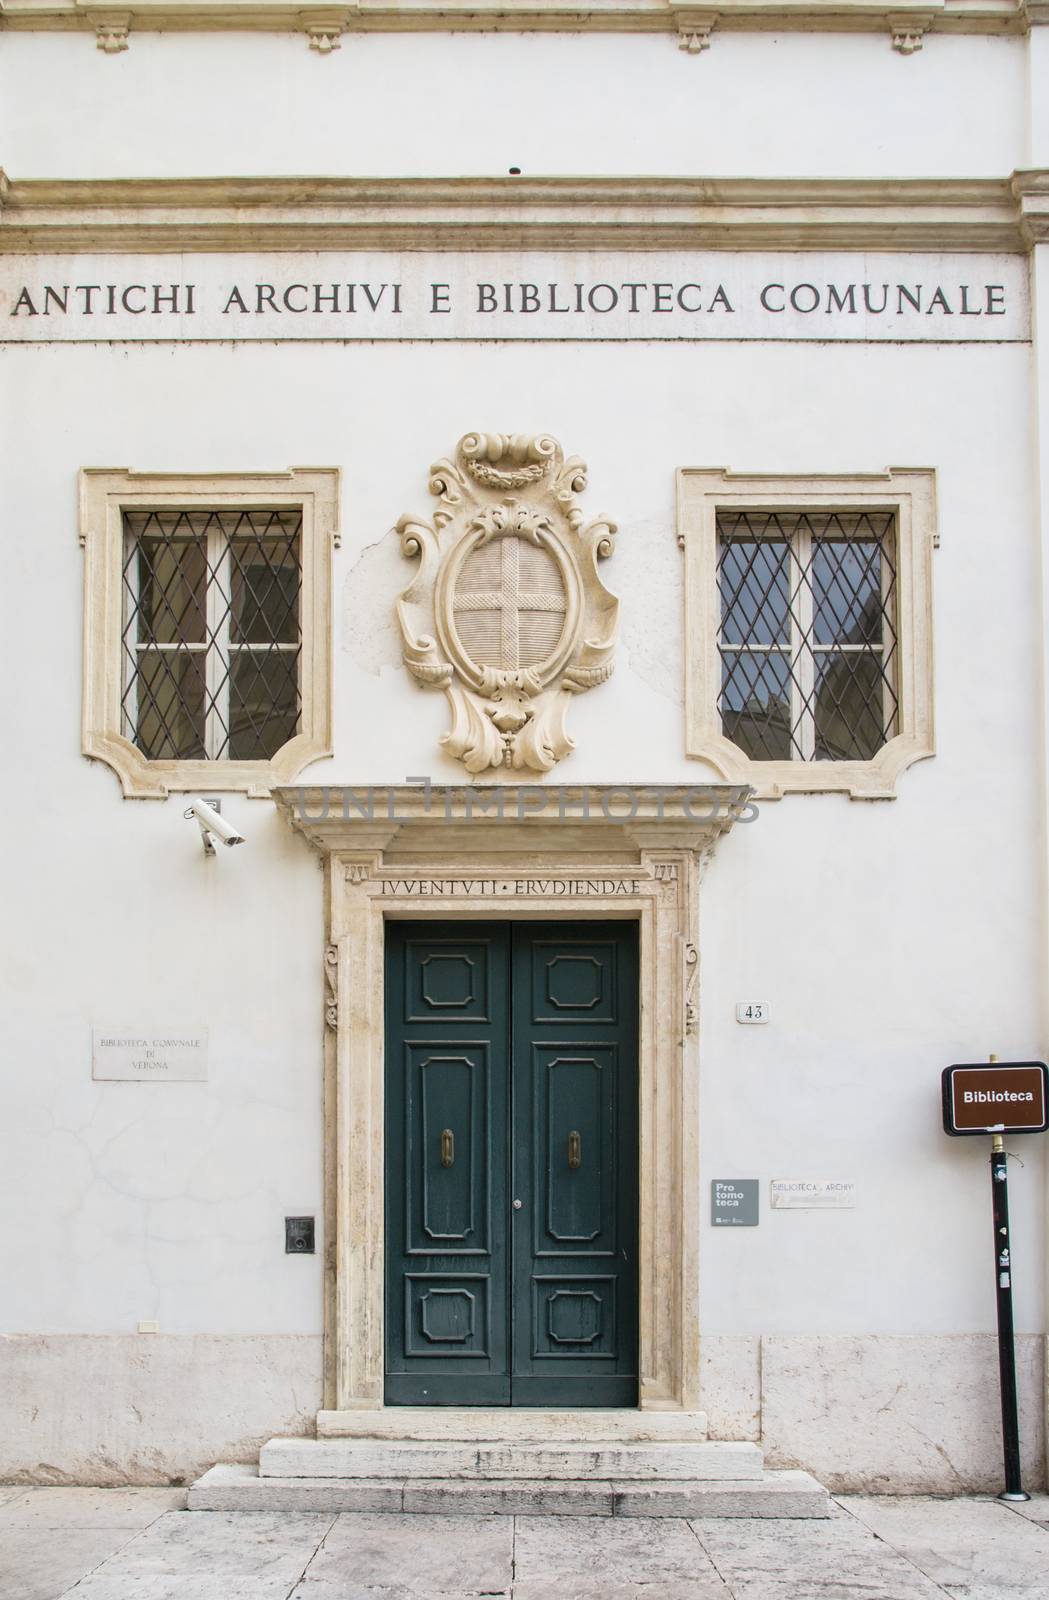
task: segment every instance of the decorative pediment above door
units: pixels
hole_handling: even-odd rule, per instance
[[[586,466],[578,457],[566,458],[552,437],[471,433],[459,442],[454,460],[441,459],[431,468],[430,489],[440,502],[431,524],[406,514],[397,524],[403,555],[420,560],[417,576],[396,602],[406,667],[421,685],[446,691],[453,723],[440,742],[472,775],[505,768],[547,772],[574,747],[565,725],[571,697],[603,683],[611,674],[618,629],[618,600],[602,585],[597,563],[613,551],[616,525],[603,515],[588,523],[575,497],[586,487]]]

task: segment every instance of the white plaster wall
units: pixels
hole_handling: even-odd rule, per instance
[[[1049,31],[1045,27],[1032,29],[1028,40],[1028,91],[1030,140],[1026,163],[1031,168],[1044,167],[1049,163]]]
[[[0,61],[0,160],[13,177],[114,177],[236,174],[434,175],[503,174],[516,165],[527,175],[636,173],[769,176],[1002,176],[1027,159],[1025,39],[933,35],[914,59],[893,52],[887,34],[716,34],[700,60],[679,51],[674,35],[413,34],[347,36],[340,50],[323,59],[298,35],[132,33],[129,50],[115,57],[98,52],[90,34],[7,32]]]
[[[265,802],[229,801],[249,845],[206,861],[180,801],[124,803],[112,773],[79,757],[81,559],[76,540],[75,476],[81,464],[198,470],[344,464],[343,548],[337,555],[336,756],[310,774],[355,781],[461,776],[437,751],[446,707],[405,680],[386,618],[407,566],[388,531],[401,510],[427,510],[426,467],[470,427],[550,430],[591,462],[590,508],[610,511],[623,528],[607,581],[624,599],[624,648],[615,679],[571,708],[579,749],[556,773],[566,781],[675,781],[703,775],[682,756],[680,568],[672,511],[675,466],[721,464],[760,471],[873,470],[887,464],[936,466],[944,541],[935,563],[938,757],[906,774],[893,804],[791,796],[723,843],[703,883],[702,1156],[705,1177],[845,1177],[860,1183],[855,1212],[765,1214],[758,1230],[704,1233],[701,1318],[710,1333],[982,1332],[994,1326],[983,1149],[939,1132],[938,1073],[952,1059],[1040,1055],[1041,1031],[1036,553],[1025,348],[595,346],[51,348],[4,351],[5,516],[14,607],[3,631],[4,726],[23,758],[6,790],[5,871],[8,1004],[0,1192],[5,1211],[25,1220],[0,1243],[3,1326],[11,1331],[130,1332],[146,1316],[170,1332],[316,1332],[320,1315],[318,1261],[283,1256],[282,1215],[320,1209],[321,877],[302,842],[280,828]],[[98,1085],[90,1080],[90,1023],[210,1026],[212,1067],[207,1085]],[[1018,1327],[1042,1328],[1041,1141],[1027,1141],[1013,1176]],[[748,997],[771,1002],[769,1028],[739,1028],[733,1004]]]

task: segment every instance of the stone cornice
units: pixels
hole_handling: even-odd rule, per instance
[[[284,250],[707,249],[1028,250],[1044,226],[1049,196],[1049,171],[1025,171],[1003,179],[747,179],[592,177],[383,179],[330,177],[73,180],[9,180],[0,173],[0,253],[47,253]]]
[[[340,47],[342,35],[358,32],[479,31],[663,32],[676,36],[681,48],[694,54],[704,50],[718,31],[880,31],[905,55],[921,47],[921,35],[929,30],[977,33],[1021,33],[1044,18],[1044,0],[825,0],[724,0],[701,8],[686,0],[509,0],[357,0],[351,4],[311,3],[291,4],[286,0],[140,0],[118,11],[104,0],[0,0],[0,23],[7,28],[94,31],[99,48],[110,53],[126,49],[129,35],[142,31],[290,31],[306,35],[311,47],[325,54]]]
[[[753,814],[748,785],[697,782],[693,786],[512,784],[410,786],[290,785],[274,787],[272,797],[287,821],[319,850],[360,856],[359,880],[371,875],[372,863],[364,864],[374,852],[422,852],[435,871],[442,869],[441,853],[482,848],[494,858],[535,850],[540,841],[544,852],[582,858],[593,852],[623,851],[625,860],[642,848],[673,848],[704,852],[741,817]]]
[[[1021,235],[1028,246],[1049,242],[1049,171],[1028,170],[1015,173],[1012,182],[1012,189],[1019,205]]]

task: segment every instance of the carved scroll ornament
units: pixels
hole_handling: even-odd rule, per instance
[[[419,570],[396,604],[406,667],[422,686],[444,690],[451,708],[451,727],[440,744],[472,774],[505,767],[547,772],[575,746],[565,727],[569,700],[610,677],[618,629],[618,602],[601,583],[597,563],[613,551],[615,524],[602,516],[587,524],[575,497],[586,487],[586,466],[579,458],[566,459],[552,437],[472,433],[460,440],[454,460],[440,460],[431,468],[430,489],[440,502],[431,524],[406,515],[397,524],[404,556],[419,558]]]

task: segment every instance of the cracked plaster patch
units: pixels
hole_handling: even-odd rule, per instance
[[[343,649],[361,669],[377,677],[387,668],[399,668],[402,656],[400,635],[390,600],[403,585],[403,561],[397,529],[391,528],[383,538],[366,546],[361,552],[346,578],[342,594]]]

